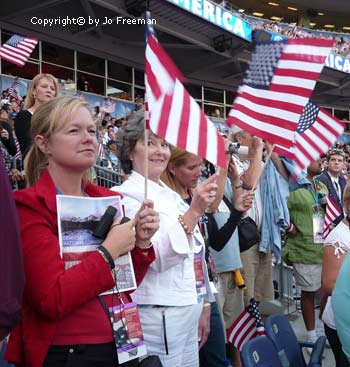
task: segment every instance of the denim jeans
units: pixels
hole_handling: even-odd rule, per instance
[[[204,346],[200,350],[199,354],[200,360],[200,367],[224,367],[226,364],[226,355],[225,338],[224,331],[218,308],[216,302],[211,303],[210,331],[207,341]]]

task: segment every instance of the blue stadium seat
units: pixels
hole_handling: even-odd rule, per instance
[[[250,340],[243,345],[241,352],[241,360],[244,367],[283,367],[280,361],[276,350],[273,344],[270,339],[265,336],[259,336]]]
[[[320,336],[315,343],[301,342],[298,341],[294,332],[286,316],[277,314],[268,317],[265,323],[266,334],[273,344],[277,352],[283,367],[293,366],[304,367],[320,367],[322,364],[322,355],[324,350],[326,339],[324,336]],[[305,361],[302,351],[304,347],[313,348],[308,365]]]

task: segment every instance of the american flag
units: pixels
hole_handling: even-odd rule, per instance
[[[306,39],[289,39],[284,41],[267,43],[258,45],[254,53],[242,86],[240,87],[227,120],[229,126],[236,125],[246,131],[271,143],[278,144],[288,148],[292,146],[294,135],[301,113],[308,102],[334,41],[330,40],[305,38]]]
[[[145,116],[147,120],[149,117],[149,126],[152,131],[172,144],[204,158],[214,164],[222,167],[226,167],[225,148],[224,140],[198,105],[185,89],[181,82],[184,78],[180,72],[157,40],[153,28],[147,23],[146,32],[146,36],[147,42],[145,56],[145,77],[146,99],[146,111],[150,114]],[[149,17],[149,12],[145,17]]]
[[[102,159],[106,159],[106,155],[105,153],[103,144],[100,142],[98,142],[97,155],[97,157]]]
[[[18,81],[17,77],[13,82],[8,91],[10,97],[17,99],[15,100],[21,102],[23,99],[18,93],[16,89],[21,86],[22,86],[22,83]]]
[[[297,125],[297,129],[294,135],[294,142],[292,147],[288,149],[276,144],[275,151],[291,159],[295,162],[295,170],[292,174],[296,177],[298,177],[302,170],[310,164],[310,162],[316,160],[332,146],[336,140],[344,131],[344,125],[341,121],[334,117],[314,103],[310,101],[305,107]]]
[[[163,93],[171,92],[173,90],[176,78],[184,82],[184,78],[182,74],[159,43],[156,36],[154,29],[151,22],[147,22],[150,18],[150,13],[146,12],[145,16],[146,20],[146,40],[145,61],[145,95],[146,111],[151,111],[155,102],[160,98]]]
[[[171,94],[163,94],[153,107],[150,122],[150,127],[153,132],[162,137],[171,144],[194,154],[202,157],[214,164],[224,168],[226,164],[225,149],[225,144],[223,139],[212,123],[201,109],[197,103],[186,90],[180,81],[176,78],[174,89]]]
[[[34,49],[38,42],[37,38],[25,37],[17,35],[14,35],[0,47],[0,57],[18,66],[23,67]]]
[[[323,231],[323,238],[326,238],[333,229],[334,227],[334,222],[339,216],[343,214],[342,212],[337,205],[332,199],[329,194],[327,197],[327,202],[325,215]]]
[[[232,343],[237,349],[241,350],[244,343],[253,338],[257,336],[261,336],[266,335],[264,325],[261,318],[260,312],[258,308],[256,300],[252,298],[249,305],[238,317],[227,331],[227,337],[228,341]]]

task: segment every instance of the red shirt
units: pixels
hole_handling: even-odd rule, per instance
[[[99,252],[93,252],[79,264],[67,270],[60,254],[58,236],[56,198],[56,192],[52,179],[46,170],[35,185],[28,189],[16,191],[14,195],[20,220],[24,264],[26,281],[22,309],[23,317],[21,323],[11,334],[5,356],[6,360],[27,367],[41,367],[46,356],[49,347],[53,342],[57,331],[61,330],[67,320],[74,323],[70,327],[78,344],[86,344],[85,340],[96,341],[101,333],[106,333],[106,341],[111,341],[111,329],[103,309],[96,297],[98,294],[111,288],[115,284],[108,265]],[[155,256],[153,248],[146,257],[143,252],[136,247],[132,252],[137,283],[141,282]],[[92,197],[115,196],[115,192],[88,183],[85,188],[86,193]],[[89,316],[93,314],[99,324],[94,336],[96,324],[95,320],[89,323],[85,322],[86,310]],[[115,304],[120,304],[115,296]],[[79,337],[78,328],[81,332]]]

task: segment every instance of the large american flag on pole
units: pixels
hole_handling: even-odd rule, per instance
[[[155,33],[148,21],[146,31],[146,37],[147,41],[145,59],[146,113],[148,110],[149,125],[150,129],[157,135],[163,138],[171,144],[206,159],[215,165],[226,168],[225,147],[225,142],[212,123],[200,108],[196,101],[190,95],[183,86],[181,82],[184,78],[181,73],[161,46],[155,36]]]
[[[36,38],[29,37],[25,37],[18,35],[14,35],[0,47],[0,57],[18,66],[23,67],[34,49],[38,42]]]
[[[288,149],[276,144],[275,151],[293,160],[295,164],[293,175],[297,178],[302,170],[308,166],[312,161],[316,160],[330,148],[334,144],[336,140],[344,131],[344,125],[342,122],[314,103],[310,101],[305,107],[303,112],[300,117],[294,137],[293,146]]]
[[[238,317],[227,331],[227,340],[233,344],[237,349],[241,350],[244,343],[257,336],[261,336],[266,335],[265,328],[261,318],[260,312],[258,308],[256,300],[252,298],[249,305],[246,308]]]
[[[278,42],[273,42],[257,45],[242,86],[240,87],[227,120],[229,126],[235,125],[252,134],[272,143],[281,145],[288,148],[292,146],[294,135],[301,113],[308,102],[334,41],[330,40],[310,38],[303,39],[290,39]]]
[[[326,238],[333,229],[334,227],[334,222],[339,216],[343,214],[342,212],[337,205],[330,196],[329,194],[327,197],[327,201],[325,214],[323,232],[323,238]]]

